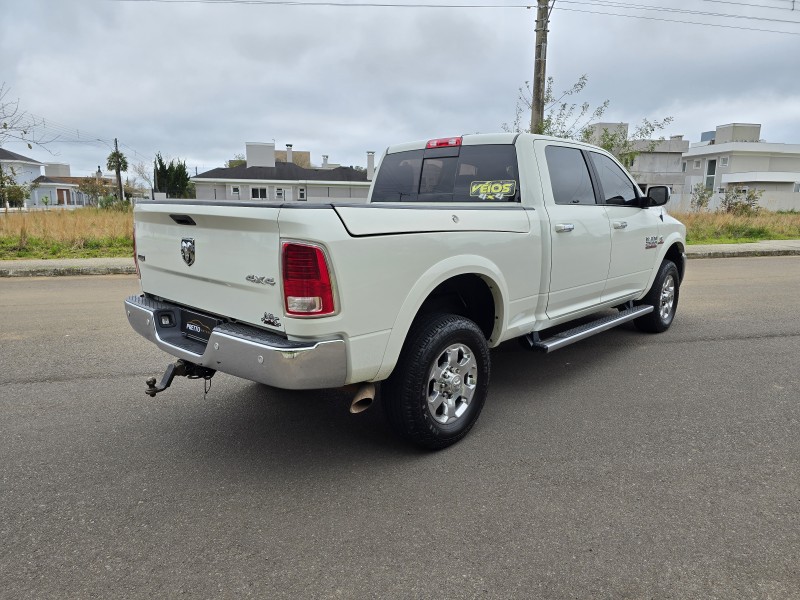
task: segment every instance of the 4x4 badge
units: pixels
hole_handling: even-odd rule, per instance
[[[183,259],[187,266],[191,266],[195,261],[195,240],[192,238],[183,238],[181,241],[181,254]]]

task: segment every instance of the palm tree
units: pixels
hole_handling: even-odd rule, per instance
[[[118,171],[127,172],[128,168],[128,163],[126,157],[122,152],[115,150],[110,153],[107,159],[107,168],[109,171],[120,172]]]
[[[120,172],[123,171],[127,172],[128,166],[126,157],[118,149],[114,149],[109,155],[107,159],[107,168],[111,171],[115,171],[117,180],[118,198],[119,201],[124,201],[123,191]],[[115,148],[116,146],[116,138],[115,140]]]

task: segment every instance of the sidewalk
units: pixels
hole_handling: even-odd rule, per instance
[[[0,260],[0,277],[46,276],[85,275],[135,274],[133,258],[90,258],[84,259],[21,260]],[[686,252],[689,258],[713,258],[771,256],[800,255],[800,240],[786,240],[784,241],[767,241],[737,244],[690,245]]]

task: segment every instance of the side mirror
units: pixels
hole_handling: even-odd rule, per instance
[[[663,206],[670,200],[670,191],[668,186],[653,186],[648,189],[647,196],[644,200],[644,206]]]

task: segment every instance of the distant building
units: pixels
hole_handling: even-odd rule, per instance
[[[682,154],[689,149],[689,141],[683,139],[683,135],[675,135],[666,140],[637,140],[632,142],[633,148],[637,153],[631,164],[625,165],[640,187],[645,192],[651,185],[668,185],[673,192],[681,190],[684,183],[684,176],[682,172]],[[629,132],[629,123],[598,123],[590,125],[590,142],[599,145],[603,131],[607,129],[610,133],[619,132],[627,140]]]
[[[698,183],[720,195],[732,187],[743,190],[759,190],[763,192],[758,204],[768,210],[800,210],[800,144],[767,143],[760,138],[761,124],[732,123],[718,126],[715,131],[702,133],[701,142],[693,144],[683,155],[682,164],[684,178],[683,195],[688,198]],[[719,200],[718,196],[712,199],[712,209]]]
[[[246,164],[228,168],[216,168],[191,178],[196,187],[196,198],[202,200],[283,201],[328,202],[334,200],[364,201],[367,197],[371,179],[374,171],[374,152],[367,152],[367,171],[328,163],[328,156],[323,156],[323,163],[321,167],[310,166],[310,154],[302,151],[296,159],[291,145],[287,145],[286,151],[276,152],[274,143],[246,143]],[[309,166],[299,166],[298,162]]]
[[[45,163],[44,168],[45,173],[33,181],[33,187],[30,200],[26,203],[28,207],[65,207],[85,206],[91,204],[91,199],[78,189],[84,177],[71,177],[70,172],[70,165],[61,163]],[[112,186],[114,182],[109,178],[101,178],[107,186]]]
[[[0,166],[7,175],[13,169],[14,173],[14,177],[18,185],[24,185],[29,184],[34,180],[41,175],[41,170],[44,164],[31,158],[0,148]]]

